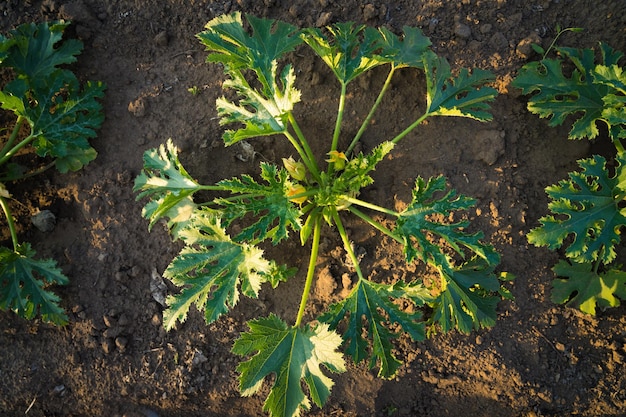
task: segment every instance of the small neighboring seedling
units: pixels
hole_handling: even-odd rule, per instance
[[[77,40],[68,40],[61,42],[63,31],[70,24],[63,22],[25,24],[10,32],[8,37],[0,36],[0,66],[11,68],[15,76],[0,92],[0,102],[2,109],[13,112],[16,118],[10,134],[0,149],[0,203],[5,215],[13,244],[12,248],[0,247],[0,309],[11,310],[28,319],[40,314],[44,321],[60,325],[67,323],[67,316],[58,304],[59,297],[45,288],[50,284],[66,284],[68,280],[52,260],[36,260],[34,251],[29,243],[20,243],[9,203],[11,196],[6,185],[10,182],[35,175],[53,166],[63,173],[80,169],[96,157],[96,152],[89,144],[88,140],[94,137],[103,120],[102,105],[96,100],[103,97],[104,85],[99,82],[88,82],[82,85],[70,70],[63,69],[61,65],[75,62],[82,49],[82,43]],[[37,155],[46,159],[42,166],[29,169],[15,163],[14,157],[27,146],[32,147]]]
[[[256,298],[265,282],[274,287],[291,276],[290,269],[266,258],[258,245],[266,240],[278,245],[296,232],[302,245],[311,245],[306,277],[295,321],[290,325],[274,314],[249,321],[249,330],[234,341],[233,352],[249,359],[239,364],[241,394],[253,395],[273,373],[273,383],[263,409],[273,416],[297,416],[313,402],[321,407],[329,396],[333,381],[322,371],[344,372],[345,366],[340,347],[357,362],[367,360],[381,378],[394,378],[402,362],[394,355],[393,339],[405,332],[415,341],[424,340],[428,329],[469,331],[495,325],[497,304],[502,295],[509,296],[494,271],[501,258],[492,246],[483,242],[482,232],[468,233],[469,220],[452,220],[475,205],[475,201],[448,188],[444,176],[426,179],[417,176],[409,205],[399,212],[362,200],[361,190],[374,182],[370,174],[404,137],[431,116],[461,116],[483,121],[491,120],[488,103],[496,97],[496,90],[484,85],[495,79],[488,71],[463,69],[453,78],[448,62],[429,49],[430,41],[417,28],[405,27],[401,37],[384,28],[376,29],[350,23],[333,24],[325,30],[313,28],[300,30],[286,23],[248,16],[249,34],[239,13],[214,18],[198,36],[209,51],[208,62],[221,63],[228,77],[223,85],[236,99],[218,98],[217,108],[222,124],[236,124],[222,136],[227,146],[262,136],[280,135],[291,144],[298,158],[283,158],[283,167],[262,161],[259,178],[246,175],[203,186],[193,179],[181,164],[173,140],[144,154],[144,170],[135,182],[138,198],[150,198],[143,211],[151,226],[165,217],[174,238],[183,240],[184,247],[163,274],[180,288],[180,293],[169,295],[163,322],[168,330],[185,320],[192,305],[203,311],[207,322],[212,322],[237,304],[241,294]],[[278,61],[304,42],[331,68],[340,86],[338,111],[324,161],[316,157],[292,110],[302,97],[295,87],[296,70],[289,64],[283,65]],[[390,87],[393,76],[403,67],[424,71],[426,78],[426,109],[403,130],[364,153],[353,152]],[[407,263],[421,261],[431,266],[438,276],[424,281],[418,276],[396,281],[375,282],[363,271],[344,224],[344,215],[352,215],[403,246]],[[308,297],[313,283],[324,223],[335,229],[355,270],[355,285],[345,299],[331,306],[315,320],[305,323]],[[349,83],[368,71],[385,64],[390,70],[376,101],[353,138],[343,138],[342,127]],[[211,201],[197,202],[192,197],[203,189],[223,194]],[[226,231],[242,218],[244,225],[231,235]],[[393,226],[378,221],[371,213],[388,218]]]
[[[533,94],[528,101],[528,109],[541,117],[550,119],[549,126],[561,125],[571,115],[575,120],[569,133],[569,139],[595,139],[599,134],[598,122],[604,123],[615,149],[615,169],[609,169],[605,158],[598,155],[577,162],[582,170],[568,173],[569,178],[545,188],[550,200],[548,208],[553,213],[540,219],[541,226],[529,231],[528,241],[537,246],[545,246],[552,250],[563,248],[567,260],[562,260],[552,269],[559,278],[553,281],[552,300],[557,303],[565,303],[593,315],[598,307],[614,307],[620,304],[620,299],[626,300],[626,274],[616,262],[616,247],[621,241],[621,233],[626,225],[626,156],[622,142],[626,137],[626,75],[618,63],[624,54],[603,43],[599,44],[600,59],[597,63],[594,49],[580,49],[552,46],[546,54],[553,48],[559,56],[554,59],[545,58],[524,65],[513,84],[525,94]],[[563,68],[567,61],[575,67],[570,77],[564,75]]]

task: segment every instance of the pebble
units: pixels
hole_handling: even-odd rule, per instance
[[[166,47],[168,44],[169,39],[166,31],[160,31],[154,38],[154,43],[158,46],[162,47]]]
[[[474,143],[475,149],[477,149],[476,159],[481,160],[488,165],[493,165],[497,160],[501,156],[505,153],[505,147],[504,132],[493,129],[488,130],[482,130],[476,133]]]
[[[517,44],[516,51],[517,55],[523,58],[529,58],[534,52],[532,45],[541,43],[541,38],[536,32],[532,32],[531,34],[523,39]]]
[[[369,3],[364,6],[363,11],[363,16],[364,20],[371,20],[376,18],[378,14],[376,8],[373,4]]]
[[[319,16],[315,24],[316,27],[321,27],[325,26],[329,24],[332,17],[332,13],[330,12],[324,12],[319,15]]]
[[[471,37],[471,30],[469,26],[461,23],[456,22],[454,26],[454,33],[459,37],[465,39],[467,39]]]
[[[114,347],[114,343],[113,339],[110,338],[106,338],[102,341],[101,345],[103,350],[105,354],[108,354],[112,352]]]
[[[120,336],[115,339],[115,344],[118,349],[120,352],[124,352],[126,349],[128,343],[128,339],[126,337]]]
[[[504,34],[501,32],[497,32],[493,34],[489,41],[490,46],[494,48],[494,49],[501,50],[507,47],[508,47],[508,41]]]

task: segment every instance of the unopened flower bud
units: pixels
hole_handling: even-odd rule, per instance
[[[287,158],[282,158],[283,163],[286,169],[293,179],[301,181],[305,179],[306,173],[306,169],[303,163],[299,161],[296,161],[291,157]]]
[[[344,153],[342,152],[336,151],[332,151],[328,153],[328,154],[330,158],[325,161],[334,164],[334,168],[338,171],[344,169],[347,159]]]

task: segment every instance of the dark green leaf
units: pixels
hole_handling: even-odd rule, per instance
[[[61,325],[67,324],[68,320],[67,316],[63,309],[58,305],[59,297],[47,289],[47,285],[66,285],[69,281],[52,259],[40,260],[33,259],[36,253],[31,247],[29,243],[20,244],[16,252],[4,247],[0,247],[0,309],[13,311],[20,316],[30,320],[39,314],[43,321]]]
[[[38,24],[32,23],[21,25],[9,33],[9,41],[0,42],[8,45],[5,58],[0,60],[2,66],[14,68],[17,74],[31,80],[47,78],[51,73],[57,70],[60,65],[76,62],[76,56],[80,54],[82,49],[82,43],[78,40],[72,39],[64,41],[58,48],[54,46],[61,41],[63,32],[70,23],[60,22]],[[4,49],[0,46],[0,53]]]
[[[597,307],[616,307],[620,305],[619,298],[626,299],[626,273],[617,269],[611,269],[606,272],[598,272],[594,270],[592,263],[572,263],[562,260],[552,268],[556,275],[563,278],[553,280],[552,301],[561,304],[565,303],[569,306],[577,308],[586,313],[595,315]]]
[[[384,27],[379,28],[380,36],[377,46],[382,49],[376,52],[378,58],[382,61],[390,63],[398,68],[406,66],[418,68],[423,68],[424,66],[422,55],[426,52],[431,45],[430,40],[425,36],[419,28],[403,26],[403,38],[399,37]],[[377,29],[367,28],[366,31],[374,31]],[[374,34],[369,36],[375,38]]]
[[[589,159],[578,161],[582,171],[569,173],[569,180],[562,180],[558,184],[547,187],[546,191],[551,200],[548,206],[552,214],[540,219],[542,226],[534,229],[528,234],[528,241],[537,246],[546,246],[553,250],[561,247],[568,236],[572,236],[573,240],[567,247],[566,254],[571,260],[582,263],[599,260],[607,264],[615,259],[615,245],[620,242],[620,228],[626,224],[626,215],[619,205],[624,198],[624,189],[620,187],[626,161],[626,157],[618,154],[616,158],[619,163],[618,173],[614,177],[610,177],[604,157],[596,155]]]
[[[217,184],[223,189],[242,196],[239,198],[219,199],[215,201],[223,207],[223,218],[226,225],[230,225],[233,220],[244,217],[248,214],[253,214],[257,217],[255,223],[243,229],[234,239],[238,241],[258,242],[270,238],[274,244],[288,237],[289,228],[298,232],[301,227],[300,219],[301,211],[294,203],[290,201],[287,192],[290,186],[288,172],[271,164],[261,163],[261,176],[268,184],[259,184],[251,176],[243,175],[239,178],[221,181]]]
[[[237,304],[240,292],[249,297],[256,298],[262,283],[267,281],[266,275],[276,270],[272,263],[263,258],[263,251],[251,245],[233,242],[222,227],[217,213],[207,209],[195,211],[191,218],[178,234],[186,244],[178,256],[170,263],[163,275],[182,289],[180,293],[167,296],[168,309],[164,313],[164,326],[168,330],[175,326],[177,321],[185,321],[190,308],[193,304],[200,310],[204,310],[206,323],[211,323]]]
[[[464,333],[468,333],[475,329],[491,327],[496,323],[496,308],[500,298],[498,294],[500,287],[498,279],[493,272],[494,268],[479,258],[476,258],[449,273],[445,271],[441,272],[442,290],[432,304],[434,311],[431,321],[438,322],[445,333],[454,328]]]
[[[464,259],[470,259],[473,255],[467,257],[463,249],[464,247],[483,259],[490,265],[497,265],[499,261],[499,255],[492,246],[481,242],[482,233],[469,234],[463,231],[470,223],[464,220],[452,223],[448,220],[450,216],[459,211],[465,211],[474,206],[475,200],[458,194],[453,190],[446,191],[446,179],[442,176],[430,178],[426,183],[421,177],[417,178],[412,200],[408,207],[402,212],[398,214],[397,227],[394,232],[404,243],[404,251],[408,262],[413,261],[416,257],[426,263],[432,263],[450,274],[454,272],[454,262],[446,252],[441,243],[433,239],[442,239],[458,254]]]
[[[221,62],[227,67],[227,71],[239,71],[249,69],[254,70],[263,86],[264,96],[269,99],[277,92],[275,82],[276,61],[299,45],[303,41],[298,37],[299,32],[296,27],[284,22],[258,18],[249,14],[246,17],[252,29],[251,35],[244,29],[240,11],[230,14],[217,17],[210,21],[206,26],[206,30],[197,35],[198,39],[205,45],[210,53],[207,59],[208,62]]]
[[[497,95],[497,90],[491,87],[485,87],[485,84],[494,81],[495,77],[487,71],[475,68],[470,75],[468,69],[462,69],[457,77],[452,77],[449,64],[446,59],[438,56],[433,51],[428,51],[422,54],[427,84],[427,107],[426,114],[437,116],[455,116],[466,117],[482,121],[489,121],[493,118],[489,111],[489,102],[493,101]]]
[[[612,87],[596,80],[597,74],[593,72],[596,68],[594,49],[556,48],[561,55],[569,60],[576,66],[570,77],[563,75],[564,59],[546,59],[524,65],[511,85],[521,89],[523,94],[530,94],[535,93],[529,100],[527,109],[543,118],[550,118],[550,126],[556,126],[562,124],[568,116],[575,115],[576,119],[569,134],[570,138],[576,139],[587,138],[592,139],[598,135],[597,120],[607,121],[604,113],[607,109],[604,101],[606,96],[612,93]],[[602,60],[600,64],[609,67],[616,64],[623,54],[601,43]]]
[[[345,372],[344,360],[337,350],[341,344],[341,337],[328,329],[328,325],[322,324],[312,328],[289,327],[274,314],[268,317],[248,321],[250,331],[242,334],[234,343],[233,352],[242,356],[254,355],[250,359],[239,364],[237,369],[240,373],[240,390],[244,396],[250,396],[258,391],[267,377],[274,373],[275,379],[264,405],[264,410],[274,417],[293,417],[300,416],[301,411],[310,409],[310,401],[302,389],[303,381],[307,385],[310,397],[317,406],[322,407],[330,395],[330,391],[334,383],[322,371],[322,366],[333,372]]]
[[[379,41],[381,41],[381,32],[374,30],[365,30],[365,25],[356,25],[352,22],[336,23],[326,28],[328,35],[319,28],[310,28],[303,31],[303,39],[330,68],[342,85],[346,85],[363,73],[377,66],[387,62],[377,57],[375,53],[379,48]]]
[[[399,324],[403,332],[407,332],[413,340],[419,341],[425,339],[424,328],[424,323],[420,312],[408,313],[401,310],[393,301],[400,299],[406,300],[415,305],[423,305],[430,297],[420,284],[409,285],[402,282],[393,285],[379,284],[364,279],[359,281],[346,299],[330,307],[328,312],[322,315],[319,320],[329,324],[331,329],[335,329],[346,316],[348,321],[344,337],[346,345],[346,353],[353,357],[355,363],[370,357],[370,368],[375,367],[378,363],[380,367],[378,375],[384,378],[392,378],[402,363],[392,353],[393,347],[391,340],[399,335],[396,331],[388,327],[394,324]],[[371,342],[371,352],[367,352],[370,344],[364,335],[364,328]]]

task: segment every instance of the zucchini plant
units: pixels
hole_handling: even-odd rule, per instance
[[[234,342],[233,352],[246,358],[238,367],[241,394],[255,394],[273,373],[274,377],[263,409],[273,416],[296,416],[314,403],[320,407],[328,400],[333,382],[327,374],[346,370],[341,349],[356,362],[367,360],[382,378],[394,378],[402,362],[393,354],[393,340],[403,332],[418,342],[436,330],[466,332],[495,325],[497,301],[510,295],[502,283],[512,276],[494,272],[501,259],[494,247],[484,242],[482,232],[468,233],[469,220],[453,220],[475,205],[475,201],[449,188],[443,175],[427,179],[417,176],[407,208],[397,211],[361,199],[361,191],[374,182],[370,174],[401,140],[431,116],[454,116],[490,121],[489,104],[498,93],[486,84],[495,79],[488,71],[463,69],[453,77],[449,63],[430,49],[430,41],[418,28],[404,27],[401,37],[384,28],[378,29],[350,23],[338,23],[325,28],[298,29],[288,23],[248,16],[245,23],[239,12],[214,18],[197,37],[209,52],[207,62],[221,64],[228,77],[222,87],[232,93],[216,100],[217,111],[222,124],[234,126],[222,135],[226,146],[264,136],[276,136],[289,142],[298,158],[282,158],[282,165],[261,161],[259,176],[244,175],[210,184],[200,184],[188,173],[179,160],[177,147],[171,139],[156,149],[145,151],[143,172],[134,181],[138,199],[148,198],[142,213],[151,227],[164,218],[173,237],[185,245],[163,273],[181,290],[168,296],[163,322],[166,330],[185,320],[192,305],[203,311],[207,324],[217,319],[238,303],[240,296],[257,297],[263,285],[275,287],[293,275],[288,267],[266,258],[259,244],[269,241],[276,246],[296,233],[302,245],[311,249],[297,315],[290,323],[274,314],[248,321],[249,329]],[[331,69],[339,85],[339,104],[325,156],[314,155],[307,134],[300,128],[294,110],[302,95],[295,86],[296,70],[283,60],[296,58],[288,53],[304,43]],[[422,261],[436,271],[437,278],[425,280],[416,275],[407,281],[371,280],[360,264],[344,222],[351,215],[402,245],[407,263]],[[354,152],[375,113],[381,110],[393,76],[405,68],[422,71],[426,78],[426,108],[405,127],[366,152]],[[306,315],[324,223],[337,232],[356,273],[356,282],[349,294],[313,320]],[[349,83],[380,65],[388,67],[388,74],[372,107],[355,136],[341,135]],[[202,190],[216,193],[216,198],[199,202],[195,194]],[[386,217],[391,223],[377,221],[378,215]]]
[[[551,213],[540,219],[541,225],[531,230],[527,236],[529,243],[555,250],[562,250],[566,259],[561,260],[552,268],[557,277],[552,283],[552,301],[577,308],[586,313],[595,314],[598,307],[602,308],[619,306],[620,300],[626,300],[626,273],[617,261],[617,247],[621,242],[621,234],[626,224],[626,155],[622,141],[626,138],[626,75],[619,63],[624,54],[602,42],[597,50],[589,48],[582,49],[554,46],[555,58],[548,58],[550,48],[546,51],[536,47],[543,56],[541,60],[528,63],[522,67],[512,85],[529,94],[528,109],[542,118],[550,118],[549,126],[560,125],[569,119],[574,120],[568,135],[569,139],[596,139],[600,133],[600,125],[604,125],[615,152],[612,162],[599,155],[577,161],[580,170],[568,173],[568,178],[545,188],[550,200],[548,206]]]
[[[104,96],[104,83],[91,81],[81,84],[73,72],[62,65],[75,62],[82,49],[82,43],[74,39],[62,40],[63,33],[69,22],[37,23],[24,24],[11,31],[7,37],[0,35],[0,67],[6,68],[12,78],[0,91],[0,105],[3,110],[13,113],[13,125],[3,129],[4,135],[0,153],[0,203],[6,219],[12,242],[12,247],[0,247],[0,309],[13,311],[24,318],[31,319],[40,314],[43,321],[61,325],[67,323],[67,316],[59,304],[59,297],[47,287],[54,284],[65,285],[69,281],[52,259],[36,259],[36,253],[29,243],[20,241],[10,205],[10,183],[42,173],[53,166],[62,173],[78,170],[95,158],[97,153],[89,144],[89,139],[94,138],[103,120],[102,107],[98,100]],[[24,166],[16,162],[18,154],[29,151],[36,154],[34,166]]]

